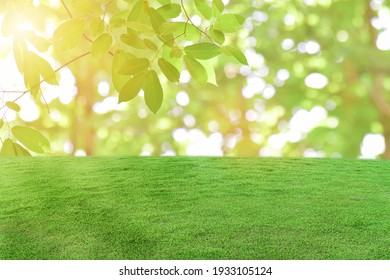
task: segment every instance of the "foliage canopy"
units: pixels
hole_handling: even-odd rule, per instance
[[[113,86],[119,94],[119,102],[127,102],[136,97],[142,89],[146,105],[153,113],[157,113],[163,103],[163,89],[158,72],[164,74],[168,81],[175,83],[179,81],[184,62],[193,78],[203,85],[210,81],[210,77],[202,64],[197,60],[204,60],[210,70],[214,67],[207,60],[222,54],[225,40],[224,32],[236,32],[245,19],[237,14],[225,12],[222,0],[214,0],[210,3],[205,0],[194,1],[197,11],[210,23],[204,28],[194,24],[186,8],[183,0],[179,1],[162,0],[158,1],[138,0],[115,1],[111,0],[60,1],[61,8],[67,12],[68,20],[60,18],[51,38],[46,38],[36,26],[44,28],[48,17],[56,15],[56,10],[50,7],[50,1],[7,1],[2,4],[3,19],[2,32],[4,36],[13,38],[13,52],[18,70],[23,76],[26,89],[15,100],[6,102],[5,106],[17,112],[21,110],[16,101],[24,95],[29,93],[36,99],[42,94],[41,87],[42,83],[58,85],[58,71],[84,56],[91,55],[92,59],[98,59],[106,55],[111,55],[112,59],[111,71]],[[47,141],[41,133],[29,127],[15,126],[10,130],[15,138],[26,148],[36,153],[44,153],[42,146],[49,146]],[[30,153],[11,139],[7,138],[7,145],[3,145],[1,155],[19,154],[17,150],[23,150],[24,154]],[[81,51],[79,55],[55,69],[51,65],[45,57],[46,53],[60,60]],[[234,52],[225,50],[224,54],[245,57],[240,50],[234,48]],[[121,9],[119,3],[128,9]],[[35,26],[30,28],[24,25],[31,25]],[[237,60],[246,63],[242,58]],[[85,46],[85,40],[90,44]],[[35,15],[40,17],[26,16]]]

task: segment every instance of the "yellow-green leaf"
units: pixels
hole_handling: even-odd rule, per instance
[[[112,30],[124,27],[126,24],[126,20],[122,18],[121,18],[114,17],[110,19],[109,24],[109,28]]]
[[[44,153],[49,150],[50,150],[50,144],[48,140],[38,131],[29,127],[21,126],[14,126],[12,129],[12,133],[16,138],[19,141],[28,149],[34,152],[39,153]]]
[[[174,22],[165,22],[161,25],[160,30],[161,35],[166,35],[175,33],[178,29],[179,27],[178,23]]]
[[[0,129],[3,127],[4,123],[3,119],[0,119]]]
[[[120,68],[124,63],[126,61],[131,58],[134,58],[134,56],[125,53],[125,52],[121,50],[117,50],[114,55],[112,63],[111,73],[112,77],[112,81],[115,89],[119,92],[127,81],[128,80],[128,76],[121,74],[118,72]]]
[[[16,156],[31,156],[31,155],[27,150],[17,143],[13,143],[13,146],[15,153]]]
[[[158,77],[155,71],[153,70],[152,70],[147,73],[145,81],[143,88],[144,92],[144,96],[146,104],[150,110],[154,113],[155,113],[160,109],[163,99],[163,91]]]
[[[58,83],[55,72],[51,66],[46,60],[39,56],[34,53],[30,55],[33,57],[33,62],[34,62],[36,66],[35,66],[38,70],[44,81],[50,84],[54,85],[58,85]]]
[[[74,1],[70,1],[70,3],[73,9],[83,14],[85,14],[90,13],[92,8],[91,1],[87,0],[72,0]]]
[[[194,26],[191,24],[186,23],[188,22],[177,22],[178,26],[178,30],[175,32],[175,36],[180,36],[178,35],[184,34],[182,38],[188,41],[195,41],[200,40],[202,35],[200,31]]]
[[[158,34],[160,34],[160,28],[163,23],[167,21],[153,8],[149,8],[148,11],[152,26],[153,30]]]
[[[184,50],[187,55],[193,58],[200,59],[209,59],[214,57],[220,54],[221,53],[221,49],[217,45],[209,43],[198,43],[200,44],[196,44],[185,47]]]
[[[90,30],[92,35],[94,36],[98,36],[102,34],[104,32],[105,28],[105,24],[103,20],[98,16],[95,16],[91,21],[90,26]]]
[[[143,23],[131,21],[128,21],[126,24],[127,27],[134,31],[142,33],[146,35],[150,35],[154,34],[154,32],[152,28],[151,29],[149,25]]]
[[[171,3],[171,0],[156,0],[162,5],[166,5]]]
[[[23,74],[24,70],[24,54],[27,49],[26,43],[24,38],[21,34],[17,33],[14,37],[14,42],[13,46],[14,58],[19,71],[19,72]]]
[[[166,19],[168,19],[175,18],[179,16],[181,12],[181,6],[178,4],[167,4],[157,9],[157,11],[160,15]]]
[[[227,46],[223,48],[224,53],[234,56],[241,64],[248,65],[247,59],[246,58],[244,54],[238,49],[230,46]]]
[[[188,70],[193,78],[199,82],[201,84],[206,84],[208,80],[208,76],[207,72],[202,64],[195,59],[191,57],[186,55],[185,57],[184,55],[184,61],[186,65]]]
[[[134,48],[139,49],[145,49],[147,48],[143,40],[139,38],[139,36],[135,34],[131,33],[129,34],[122,34],[120,38],[122,42]]]
[[[144,44],[150,49],[153,50],[157,50],[158,48],[154,42],[148,39],[143,39]]]
[[[210,19],[212,15],[212,11],[210,5],[209,6],[209,1],[205,0],[194,0],[195,5],[197,9],[206,19]]]
[[[179,47],[175,46],[171,48],[170,54],[171,58],[181,58],[183,54],[181,49]]]
[[[217,19],[215,23],[215,28],[219,29],[225,32],[232,33],[236,32],[238,28],[242,25],[245,19],[245,18],[239,15],[235,14],[227,13],[229,14],[223,14],[217,18]]]
[[[14,144],[12,140],[7,138],[3,143],[2,148],[0,154],[2,156],[6,156],[4,157],[11,156],[16,156],[16,153],[14,149]]]
[[[213,66],[211,61],[209,60],[202,60],[204,61],[199,61],[205,69],[207,73],[207,83],[212,84],[216,86],[218,86],[218,84],[216,80],[216,76],[214,67]]]
[[[113,42],[113,40],[111,34],[107,33],[104,33],[98,37],[93,43],[91,49],[91,53],[93,58],[95,58],[99,57],[104,54],[108,52]]]
[[[66,51],[75,48],[79,43],[81,39],[84,29],[85,19],[79,18],[74,18],[76,19],[71,19],[61,24],[55,31],[53,37],[55,45],[59,51]]]
[[[225,42],[225,37],[224,33],[220,30],[216,29],[212,27],[209,30],[210,35],[213,40],[217,43],[221,45]]]
[[[146,70],[150,65],[150,61],[148,59],[142,58],[135,58],[127,60],[123,63],[118,72],[125,75],[134,75]]]
[[[16,112],[19,112],[20,110],[20,106],[16,103],[9,101],[8,100],[5,104],[5,106],[12,110]]]
[[[146,15],[144,9],[144,0],[138,0],[138,2],[134,4],[133,8],[132,8],[130,13],[128,17],[128,21],[141,22],[143,22],[145,19]]]
[[[50,46],[52,44],[47,39],[43,37],[38,35],[35,32],[28,30],[23,32],[26,38],[30,41],[39,52],[46,52]]]
[[[224,4],[222,0],[213,0],[212,3],[212,8],[214,17],[216,17],[220,16],[224,9]]]
[[[41,83],[40,76],[41,74],[36,64],[36,61],[35,56],[37,56],[35,53],[25,50],[23,54],[24,61],[23,62],[23,69],[22,74],[23,72],[24,82],[26,87],[30,92],[33,97],[37,96],[40,90],[40,81]]]
[[[145,80],[146,73],[142,73],[134,76],[129,80],[125,84],[121,90],[119,94],[119,101],[118,103],[129,101],[136,97],[142,88],[143,84]]]
[[[178,82],[180,78],[180,73],[176,68],[176,67],[169,62],[164,59],[165,58],[161,58],[158,60],[158,64],[160,68],[169,81],[174,82]]]

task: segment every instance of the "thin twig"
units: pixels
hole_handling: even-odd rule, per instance
[[[61,0],[61,2],[63,6],[67,12],[70,18],[73,18],[73,15],[72,14],[63,0]]]
[[[196,29],[207,37],[210,41],[214,42],[210,36],[205,32],[201,29],[196,26],[192,21],[188,14],[187,10],[186,10],[184,5],[183,0],[181,0],[181,6],[184,12],[186,17],[187,17],[187,19]]]

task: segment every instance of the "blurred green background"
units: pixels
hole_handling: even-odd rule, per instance
[[[82,59],[60,71],[60,87],[44,85],[43,95],[45,102],[34,103],[28,96],[19,100],[23,110],[16,116],[12,111],[6,112],[9,123],[27,123],[50,138],[54,155],[94,155],[98,156],[149,155],[199,155],[373,158],[390,159],[390,16],[390,1],[376,0],[243,0],[224,1],[227,10],[243,15],[247,19],[241,30],[227,38],[231,44],[239,46],[245,53],[250,66],[241,66],[225,55],[213,59],[218,87],[210,84],[202,87],[183,70],[180,84],[167,83],[162,109],[155,115],[148,110],[141,95],[129,103],[118,105],[118,94],[111,85],[110,68],[112,57],[105,56],[98,60]],[[21,89],[24,80],[17,71],[12,54],[12,43],[8,38],[0,36],[0,91]],[[56,12],[48,17],[44,28],[50,35],[50,27],[68,16],[58,1],[32,1],[38,6],[44,2]],[[192,1],[185,1],[195,23],[207,26],[201,17],[197,16]],[[126,1],[118,0],[115,9],[127,11],[129,5]],[[1,139],[7,136],[7,128],[0,130]],[[2,101],[6,100],[6,94],[0,92]],[[62,61],[52,61],[59,66]]]

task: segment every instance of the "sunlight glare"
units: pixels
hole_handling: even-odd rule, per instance
[[[208,138],[201,130],[197,129],[191,129],[189,132],[189,143],[186,150],[186,154],[189,156],[223,156],[222,145],[223,141],[223,137],[221,133],[212,133]]]
[[[20,118],[24,121],[27,122],[31,122],[35,121],[40,117],[40,113],[38,108],[35,102],[31,96],[32,95],[28,95],[21,99],[20,99],[19,103],[21,107],[21,109],[19,113]]]
[[[318,73],[311,73],[305,78],[305,82],[306,86],[311,88],[318,89],[322,89],[327,85],[329,81],[327,77],[325,75]]]
[[[60,0],[49,0],[49,5],[53,8],[59,8],[61,5]]]
[[[179,91],[176,96],[176,101],[179,105],[184,107],[190,104],[190,99],[188,95],[185,91]]]
[[[292,131],[296,131],[306,133],[310,131],[315,127],[319,125],[327,116],[327,112],[324,108],[317,106],[310,111],[304,110],[305,109],[300,109],[296,112],[294,114],[290,121],[290,128]]]
[[[386,148],[385,144],[385,140],[382,134],[366,134],[362,142],[360,147],[362,156],[359,158],[368,159],[374,159],[379,155],[385,152],[385,148]]]

